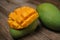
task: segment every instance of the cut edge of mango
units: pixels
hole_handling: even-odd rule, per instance
[[[8,24],[9,24],[11,28],[18,29],[22,29],[28,27],[31,23],[37,19],[39,15],[38,14],[36,10],[32,8],[27,6],[23,6],[23,7],[18,8],[14,10],[14,11],[9,14],[8,19]]]

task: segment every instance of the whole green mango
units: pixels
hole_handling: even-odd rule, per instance
[[[36,20],[26,28],[21,30],[18,30],[10,28],[10,33],[14,39],[15,37],[16,39],[24,36],[32,32],[37,28],[38,24],[38,19]]]
[[[39,17],[43,24],[47,27],[51,29],[56,31],[60,31],[60,10],[54,5],[50,3],[44,3],[39,5],[38,4],[37,10],[39,14]]]

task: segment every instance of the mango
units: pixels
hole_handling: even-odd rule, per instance
[[[34,8],[26,6],[22,6],[22,7],[17,8],[11,12],[10,13],[8,16],[8,19],[9,29],[10,27],[9,31],[12,37],[18,39],[16,38],[20,38],[32,32],[37,28],[38,24],[38,16],[39,16],[37,12]]]
[[[54,5],[50,3],[43,3],[37,6],[37,11],[39,14],[39,18],[44,25],[49,28],[55,31],[60,31],[60,10]]]

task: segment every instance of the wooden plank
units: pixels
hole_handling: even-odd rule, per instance
[[[43,27],[36,32],[26,37],[22,38],[24,40],[60,40],[60,33],[56,33],[52,31],[50,31],[50,30]]]
[[[7,19],[6,16],[2,15],[2,13],[0,13],[0,19],[1,17],[0,22],[0,35],[1,33],[0,37],[2,37],[0,39],[3,40],[13,40],[11,36],[10,35],[9,31],[9,27],[7,23]]]
[[[34,8],[36,8],[36,5],[29,3],[18,4],[16,5],[17,4],[8,3],[7,1],[3,0],[4,1],[0,0],[0,10],[3,14],[4,12],[4,15],[8,16],[8,14],[18,7],[25,6],[23,5],[28,6],[30,6]],[[4,2],[4,3],[3,4],[3,2]]]
[[[8,16],[9,12],[14,11],[12,10],[16,8],[16,5],[10,4],[6,2],[8,1],[2,0],[3,1],[0,0],[0,10],[3,14],[4,12],[4,15]],[[4,3],[3,4],[3,2],[4,2]]]
[[[40,32],[42,33],[48,37],[49,39],[54,40],[60,40],[60,33],[56,33],[47,29],[43,28],[43,31]]]

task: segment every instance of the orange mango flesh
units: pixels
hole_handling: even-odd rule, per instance
[[[27,6],[23,6],[23,7],[18,8],[14,10],[14,11],[9,14],[8,22],[11,28],[18,29],[22,29],[28,27],[32,22],[38,18],[38,14],[35,9],[32,8]]]

